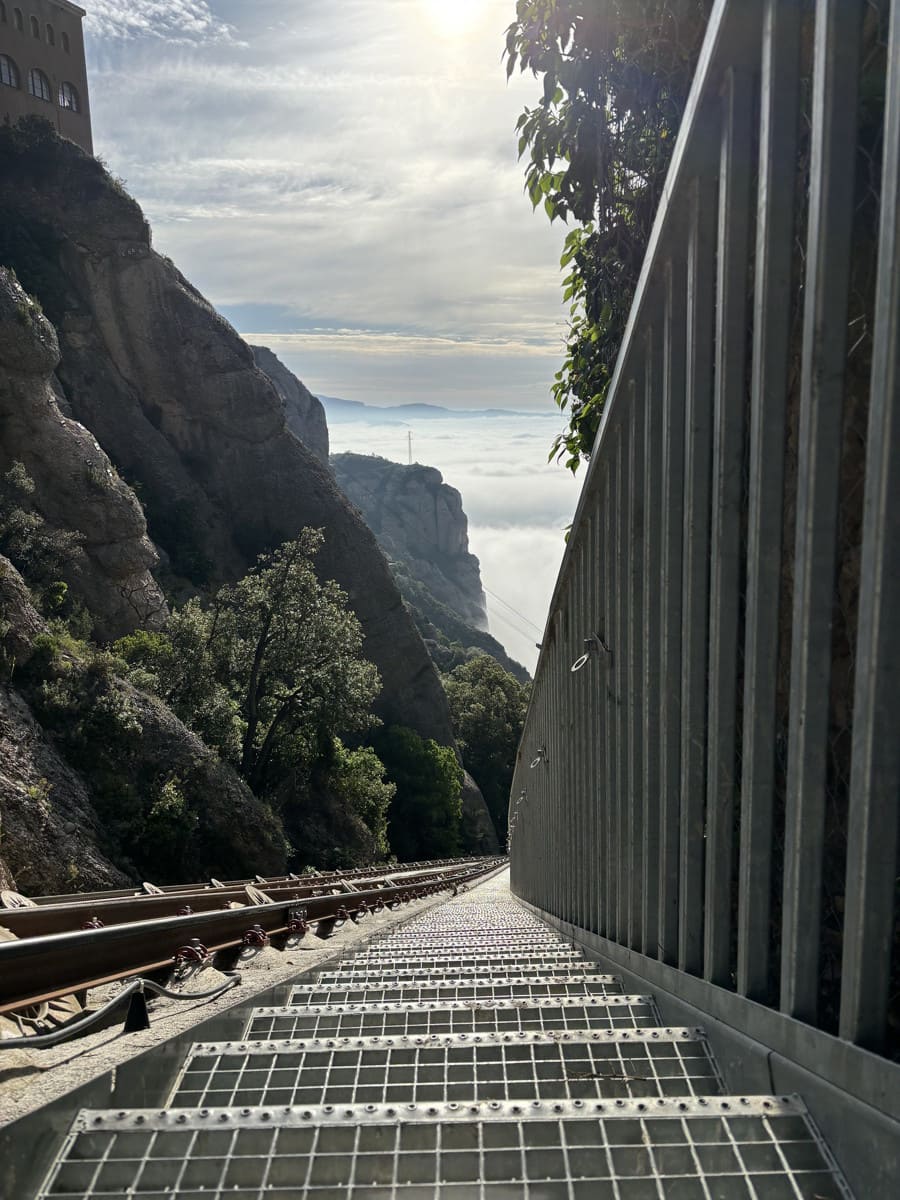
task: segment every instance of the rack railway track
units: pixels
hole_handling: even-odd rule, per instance
[[[244,947],[272,944],[280,949],[312,932],[322,939],[347,920],[358,922],[368,914],[444,891],[453,893],[500,867],[503,858],[482,858],[408,867],[401,871],[333,873],[326,878],[252,881],[252,886],[263,889],[268,902],[232,906],[231,894],[247,896],[248,881],[224,886],[188,887],[150,896],[94,893],[87,897],[70,897],[66,906],[57,903],[0,911],[0,923],[15,935],[15,940],[0,942],[0,1014],[11,1014],[65,996],[82,994],[101,986],[139,974],[165,980],[185,961],[226,960]]]

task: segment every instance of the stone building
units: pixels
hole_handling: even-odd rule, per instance
[[[61,135],[79,144],[89,153],[93,153],[87,78],[82,27],[84,10],[68,0],[0,0],[0,122],[10,122],[33,112],[51,121]]]

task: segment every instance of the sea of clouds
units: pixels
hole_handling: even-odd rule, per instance
[[[565,529],[573,517],[581,482],[559,465],[547,461],[551,443],[560,426],[559,413],[538,413],[491,417],[471,417],[461,414],[442,420],[411,421],[406,424],[334,423],[330,424],[331,451],[373,454],[401,463],[408,462],[408,432],[412,433],[413,461],[439,468],[446,482],[460,491],[469,521],[470,549],[480,558],[482,579],[486,590],[491,632],[517,661],[533,671],[549,603],[564,549]]]

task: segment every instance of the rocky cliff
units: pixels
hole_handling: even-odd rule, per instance
[[[321,403],[289,369],[267,347],[251,346],[256,364],[267,376],[274,385],[283,405],[287,426],[323,464],[328,465],[329,457],[329,440],[327,423],[324,409]]]
[[[158,558],[148,538],[144,515],[132,491],[123,483],[93,436],[81,424],[63,415],[53,388],[53,375],[61,356],[55,331],[11,274],[0,268],[0,476],[20,461],[34,485],[32,507],[53,527],[76,535],[77,546],[70,555],[64,572],[66,580],[91,612],[98,635],[111,639],[138,626],[156,627],[166,618],[165,600],[151,572]]]
[[[372,455],[341,453],[331,457],[337,483],[362,513],[390,561],[399,561],[441,602],[476,629],[487,629],[486,609],[478,559],[469,551],[467,519],[459,491],[445,483],[438,469],[417,464],[406,466]]]
[[[523,683],[529,678],[527,671],[508,656],[502,645],[487,632],[487,617],[479,563],[468,547],[468,523],[459,491],[445,483],[437,469],[419,465],[405,466],[374,455],[343,453],[331,456],[336,481],[361,512],[387,555],[394,577],[438,668],[449,672],[474,650],[486,652]]]
[[[453,742],[449,714],[440,683],[371,532],[341,494],[327,468],[287,428],[283,403],[268,377],[256,367],[251,349],[166,258],[152,250],[150,231],[137,204],[112,181],[101,165],[73,145],[30,128],[27,135],[0,128],[0,260],[13,266],[27,291],[38,297],[58,333],[61,358],[57,373],[72,415],[94,435],[126,481],[138,487],[154,541],[165,551],[174,573],[198,585],[240,576],[262,551],[294,536],[304,526],[324,527],[328,533],[318,563],[322,576],[336,580],[347,592],[365,630],[365,653],[378,667],[383,679],[379,715],[446,744]]]

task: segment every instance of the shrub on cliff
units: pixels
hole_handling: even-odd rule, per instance
[[[375,751],[385,766],[388,778],[396,787],[396,794],[390,807],[388,835],[392,852],[403,862],[439,857],[449,857],[460,853],[461,792],[464,774],[452,749],[422,738],[412,730],[401,726],[393,726],[378,732],[373,739]]]
[[[516,757],[531,688],[519,682],[499,665],[493,657],[484,653],[457,667],[443,679],[459,747],[466,766],[478,783],[487,804],[501,843],[505,842],[509,797]]]
[[[348,748],[336,737],[321,748],[319,756],[308,771],[293,773],[278,793],[277,804],[295,853],[294,869],[312,863],[324,869],[354,868],[384,861],[390,854],[387,837],[388,810],[396,791],[395,784],[385,780],[385,767],[370,747]]]

